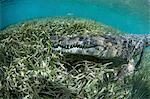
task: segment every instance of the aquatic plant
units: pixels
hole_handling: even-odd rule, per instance
[[[149,77],[150,73],[150,66],[149,68],[150,64],[150,60],[149,62],[150,56],[150,50],[149,48],[145,50],[144,56],[142,61],[139,67],[137,68],[138,70],[136,71],[132,80],[133,80],[132,83],[132,89],[130,97],[132,99],[149,99],[150,97],[150,75]]]
[[[5,99],[14,98],[29,98],[38,99],[36,98],[45,99],[49,98],[56,99],[54,98],[67,99],[71,98],[76,99],[84,99],[82,98],[88,99],[99,98],[97,99],[106,98],[121,98],[136,97],[138,96],[133,96],[138,85],[136,81],[134,83],[131,77],[127,77],[123,82],[118,82],[114,80],[116,73],[116,68],[110,68],[106,67],[112,62],[103,64],[84,60],[73,62],[71,58],[68,59],[59,52],[52,52],[51,46],[50,35],[81,35],[85,34],[92,35],[96,35],[111,34],[118,35],[122,33],[110,27],[91,21],[77,18],[59,17],[56,18],[50,18],[38,20],[34,20],[12,26],[11,26],[0,32],[0,97]],[[134,75],[139,75],[144,72],[139,72]],[[142,90],[140,88],[139,92]]]

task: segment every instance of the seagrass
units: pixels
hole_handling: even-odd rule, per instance
[[[54,47],[51,40],[51,35],[68,36],[73,36],[94,35],[92,36],[108,34],[117,35],[123,33],[108,26],[91,21],[83,19],[75,18],[68,18],[58,17],[56,18],[34,20],[18,24],[11,26],[0,32],[0,94],[0,98],[9,99],[24,98],[28,98],[37,99],[37,97],[41,99],[59,99],[69,99],[67,98],[76,99],[81,99],[85,98],[89,99],[102,98],[119,98],[138,97],[149,98],[149,80],[147,75],[148,73],[147,69],[141,70],[140,73],[136,72],[136,77],[134,81],[131,76],[124,79],[120,82],[114,80],[117,72],[120,67],[116,68],[107,68],[112,64],[116,65],[119,61],[112,62],[112,60],[107,61],[107,60],[103,63],[92,61],[84,60],[80,60],[72,62],[72,58],[69,58],[69,62],[65,60],[67,58],[57,51],[55,53],[53,50]],[[145,57],[141,65],[149,66],[149,57]],[[149,56],[149,52],[145,52],[144,56]],[[141,89],[137,87],[140,81]],[[138,92],[142,94],[134,94],[138,91]],[[144,70],[144,75],[142,74]],[[139,79],[143,79],[142,81]],[[138,79],[136,78],[141,77]]]

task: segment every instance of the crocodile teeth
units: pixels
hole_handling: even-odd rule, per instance
[[[70,49],[70,45],[68,45],[68,49]]]

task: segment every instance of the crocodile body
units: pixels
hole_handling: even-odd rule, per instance
[[[102,36],[77,36],[73,37],[65,36],[60,37],[58,36],[53,36],[51,37],[53,50],[59,51],[67,53],[71,53],[78,54],[95,56],[99,58],[107,59],[114,58],[118,58],[127,60],[131,58],[134,55],[138,55],[143,49],[144,48],[150,45],[150,35],[127,35],[119,36],[106,35]]]
[[[54,51],[58,51],[66,53],[77,54],[93,56],[103,59],[119,59],[123,60],[127,62],[126,66],[127,72],[133,72],[135,67],[141,59],[144,48],[150,46],[150,35],[129,35],[115,36],[111,35],[95,36],[91,36],[85,35],[87,36],[73,36],[75,37],[69,36],[51,36],[52,46],[52,47]],[[138,55],[138,58],[134,58],[137,57]]]

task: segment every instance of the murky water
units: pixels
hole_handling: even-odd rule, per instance
[[[43,17],[64,16],[75,16],[94,20],[98,22],[101,22],[105,24],[113,27],[125,32],[132,33],[150,33],[150,17],[149,13],[150,5],[149,6],[150,1],[148,0],[0,0],[0,15],[1,13],[0,28],[2,29],[12,24],[31,19]]]

